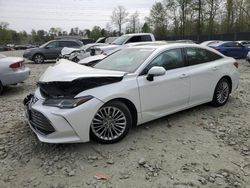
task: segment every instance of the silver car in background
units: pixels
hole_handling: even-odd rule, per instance
[[[18,83],[22,82],[28,78],[30,74],[30,69],[26,67],[25,67],[23,58],[15,57],[7,57],[4,55],[0,54],[0,96],[3,92],[4,86],[10,85],[14,85]]]

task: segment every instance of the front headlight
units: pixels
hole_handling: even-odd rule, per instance
[[[47,106],[51,106],[60,108],[65,109],[74,108],[92,99],[94,97],[92,96],[83,96],[85,97],[73,98],[51,98],[44,101],[46,102],[42,103]]]
[[[74,52],[70,54],[69,57],[70,60],[78,56],[79,54],[79,52]]]

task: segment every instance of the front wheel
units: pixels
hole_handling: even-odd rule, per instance
[[[44,56],[40,54],[36,54],[33,59],[36,64],[40,64],[44,62]]]
[[[230,84],[228,80],[229,79],[223,78],[217,83],[217,84],[215,89],[212,103],[215,106],[221,106],[225,105],[229,98],[230,92]]]
[[[114,101],[106,104],[98,110],[93,119],[91,124],[90,135],[91,137],[99,142],[109,144],[117,142],[121,140],[126,136],[129,131],[129,130],[132,125],[132,117],[130,112],[128,108],[124,103],[118,101]]]

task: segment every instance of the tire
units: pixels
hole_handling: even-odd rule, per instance
[[[131,113],[128,108],[124,103],[118,101],[114,101],[108,103],[104,105],[98,110],[93,119],[91,124],[90,131],[90,137],[95,140],[101,143],[110,144],[115,143],[121,140],[128,134],[129,130],[132,126],[132,118]]]
[[[230,94],[230,91],[231,85],[227,78],[222,78],[217,84],[215,89],[213,98],[212,103],[213,105],[217,107],[222,106],[226,104],[229,98]]]
[[[45,60],[43,55],[41,54],[35,54],[33,58],[33,61],[37,64],[39,64],[44,63],[44,59]]]
[[[1,82],[0,80],[0,95],[2,95],[4,88],[4,87]]]

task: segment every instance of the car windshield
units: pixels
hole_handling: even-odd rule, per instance
[[[128,38],[128,36],[122,36],[118,38],[111,43],[111,44],[122,45]]]
[[[94,66],[95,68],[102,69],[113,70],[117,71],[130,72],[134,72],[148,57],[152,54],[155,49],[153,48],[126,48],[128,49],[123,49],[107,57]]]

